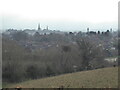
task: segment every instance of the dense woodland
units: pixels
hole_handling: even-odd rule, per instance
[[[53,76],[62,74],[66,73],[70,73],[79,71],[90,70],[107,67],[117,66],[117,61],[111,62],[106,61],[105,59],[108,58],[117,57],[118,55],[117,50],[118,52],[118,39],[117,34],[108,32],[109,33],[104,34],[100,34],[100,31],[96,34],[84,33],[80,32],[76,34],[72,33],[73,32],[62,34],[57,34],[53,33],[46,35],[47,34],[41,35],[36,32],[33,36],[28,34],[23,31],[17,31],[16,33],[6,34],[2,33],[2,43],[3,48],[2,53],[3,57],[3,69],[3,82],[6,83],[13,83],[20,82],[31,79],[35,79]]]

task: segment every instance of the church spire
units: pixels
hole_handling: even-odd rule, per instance
[[[48,30],[48,26],[47,25],[46,30]]]
[[[39,23],[38,26],[38,30],[41,30],[40,25]]]
[[[87,32],[89,33],[89,28],[87,28]]]

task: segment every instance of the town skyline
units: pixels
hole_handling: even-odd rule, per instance
[[[51,30],[67,31],[69,32],[70,31],[74,31],[72,32],[77,31],[79,31],[86,32],[86,28],[90,28],[90,30],[95,31],[99,31],[97,30],[101,31],[105,31],[108,30],[112,28],[114,32],[115,31],[119,29],[116,28],[118,27],[117,23],[113,22],[115,23],[106,23],[102,24],[104,23],[99,23],[95,24],[94,22],[94,24],[90,23],[84,23],[70,22],[67,23],[65,21],[64,24],[59,23],[58,22],[56,26],[55,23],[45,23],[47,24],[43,23],[36,23],[35,21],[35,23],[31,25],[31,24],[26,23],[24,27],[23,27],[20,25],[19,24],[16,28],[15,26],[11,27],[4,25],[3,25],[1,30],[4,31],[10,29],[23,30],[27,29],[32,30],[38,30],[38,24],[40,24],[41,31],[42,30],[43,30],[47,28],[47,27]]]

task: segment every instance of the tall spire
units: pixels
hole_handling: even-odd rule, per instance
[[[41,30],[40,25],[39,23],[38,26],[38,30]]]
[[[48,30],[48,26],[47,25],[46,30]]]
[[[87,32],[89,32],[89,28],[87,28]]]
[[[110,30],[111,34],[112,32],[112,27]]]

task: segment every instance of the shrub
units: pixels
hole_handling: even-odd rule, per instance
[[[2,72],[3,80],[3,82],[7,82],[5,81],[10,82],[18,82],[22,81],[23,77],[24,79],[23,72],[20,70],[22,70],[21,65],[17,63],[13,62],[15,63],[11,62],[9,62],[5,64],[2,69],[3,71],[2,70],[3,74]]]
[[[29,65],[26,70],[26,76],[29,78],[33,79],[37,79],[39,75],[39,69],[37,65]]]
[[[46,71],[46,75],[49,76],[54,75],[54,73],[50,66],[47,66]]]

